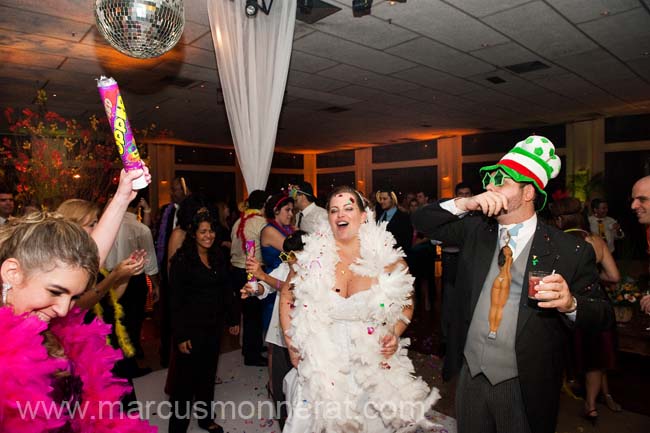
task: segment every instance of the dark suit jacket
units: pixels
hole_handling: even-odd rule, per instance
[[[387,230],[393,235],[396,241],[396,247],[401,247],[404,253],[408,254],[411,247],[413,235],[413,229],[409,215],[398,209],[387,225]],[[381,221],[383,214],[382,212],[377,221]]]
[[[527,414],[533,433],[551,433],[555,430],[564,363],[564,351],[570,327],[575,326],[588,329],[604,329],[613,323],[614,315],[606,295],[600,288],[593,247],[581,240],[538,221],[527,265],[526,274],[532,269],[555,272],[563,276],[577,300],[578,306],[575,324],[568,320],[564,314],[557,311],[531,308],[527,304],[528,281],[524,281],[519,310],[515,347],[519,379]],[[463,352],[470,323],[498,241],[498,225],[495,220],[480,216],[468,216],[461,219],[448,212],[435,203],[421,208],[412,216],[415,228],[431,238],[460,245],[459,265],[456,279],[453,310],[449,315],[451,321],[443,375],[447,380],[458,372],[463,362]]]
[[[160,218],[157,226],[155,239],[156,243],[156,250],[158,250],[158,243],[162,241],[162,247],[164,250],[164,254],[162,258],[158,258],[161,264],[159,269],[161,277],[164,283],[166,283],[168,274],[167,270],[168,254],[168,242],[174,228],[173,225],[174,217],[177,210],[173,209],[172,210],[167,217],[167,221],[163,221],[167,208],[175,205],[172,203],[168,203],[160,208],[159,214]],[[160,231],[163,227],[165,232],[162,237]]]
[[[172,302],[172,327],[174,342],[178,344],[189,339],[201,337],[220,336],[223,331],[223,325],[234,326],[239,325],[240,315],[240,306],[234,290],[229,267],[229,262],[221,255],[220,248],[216,247],[218,251],[209,253],[211,268],[207,268],[200,260],[197,253],[183,248],[173,257],[170,266],[169,280]]]

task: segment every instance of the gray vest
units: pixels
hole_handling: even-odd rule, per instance
[[[515,341],[520,300],[527,262],[532,242],[531,238],[511,266],[511,273],[512,277],[508,299],[504,308],[502,319],[498,329],[496,339],[488,339],[489,327],[488,317],[491,301],[491,287],[499,273],[498,256],[500,249],[498,245],[492,259],[492,263],[486,278],[472,318],[465,345],[464,354],[472,377],[480,373],[484,374],[493,385],[518,376],[515,349]]]

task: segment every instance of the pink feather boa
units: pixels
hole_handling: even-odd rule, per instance
[[[75,307],[65,318],[54,320],[49,328],[60,341],[65,351],[67,359],[50,358],[44,346],[42,333],[48,325],[34,316],[15,316],[9,307],[0,308],[0,403],[0,431],[16,433],[39,433],[62,427],[68,419],[68,415],[54,412],[58,406],[50,396],[54,376],[57,371],[66,370],[70,364],[83,383],[80,408],[73,416],[71,424],[74,433],[155,433],[156,429],[138,418],[120,414],[119,407],[109,404],[118,401],[129,389],[127,380],[113,377],[111,370],[115,362],[122,358],[122,353],[106,344],[106,337],[110,332],[110,327],[96,318],[90,325],[83,324],[84,312]],[[27,408],[29,404],[34,411],[22,417],[20,410]]]

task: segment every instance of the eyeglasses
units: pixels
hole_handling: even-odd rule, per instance
[[[282,262],[286,263],[291,261],[295,261],[296,260],[296,256],[294,251],[289,251],[288,253],[282,252],[279,254],[279,258],[280,258]]]
[[[501,169],[497,169],[494,173],[486,173],[482,180],[482,185],[485,190],[490,183],[494,184],[494,186],[499,187],[503,185],[506,179],[511,179],[511,177]]]

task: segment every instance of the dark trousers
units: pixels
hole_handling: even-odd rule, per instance
[[[191,405],[193,400],[197,406],[197,417],[200,426],[209,426],[212,422],[212,411],[214,399],[214,387],[217,368],[220,342],[218,335],[195,337],[191,339],[192,350],[190,354],[183,354],[175,346],[175,369],[169,374],[173,374],[172,381],[172,391],[170,398],[172,415],[169,422],[169,433],[185,433],[189,425],[191,413]]]
[[[466,362],[464,362],[460,372],[455,401],[458,433],[530,433],[531,429],[526,414],[519,379],[515,378],[493,385],[489,381],[482,373],[472,378]]]
[[[273,399],[276,406],[275,407],[280,409],[276,416],[278,418],[281,428],[283,428],[287,415],[287,404],[285,395],[283,391],[283,380],[286,375],[293,367],[291,363],[289,353],[287,349],[274,344],[270,344],[272,356],[271,371],[271,390]]]
[[[457,272],[459,253],[447,253],[443,251],[441,256],[442,268],[442,280],[441,323],[441,347],[445,347],[446,345],[450,323],[450,312],[453,311],[452,306],[452,300]]]
[[[163,277],[161,280],[160,289],[160,321],[160,362],[162,367],[168,367],[171,354],[172,327],[171,326],[171,296],[169,285],[167,278]]]
[[[139,274],[131,277],[123,296],[119,299],[124,311],[124,317],[122,321],[126,329],[132,344],[136,351],[137,355],[142,355],[142,349],[140,341],[142,326],[145,316],[145,308],[148,291],[145,274]]]
[[[137,376],[139,368],[137,362],[133,356],[129,358],[125,357],[124,358],[116,362],[112,370],[113,374],[117,377],[127,379],[130,387],[131,387],[131,391],[122,396],[121,400],[125,413],[136,407],[137,400],[133,383],[133,378]]]
[[[259,359],[261,355],[263,344],[262,302],[258,298],[253,296],[241,301],[242,316],[243,318],[242,334],[242,352],[245,361],[254,361]],[[245,269],[233,267],[232,275],[234,287],[239,289],[243,287],[247,282]]]

